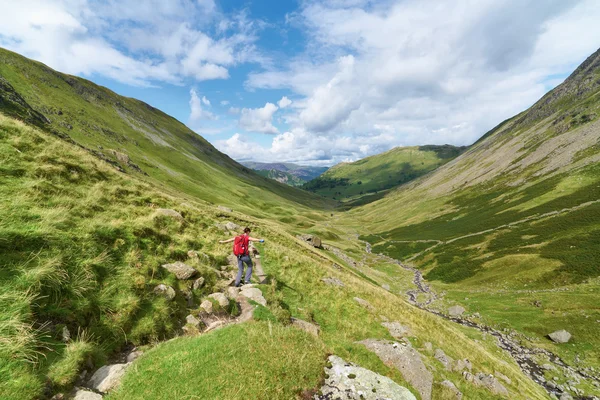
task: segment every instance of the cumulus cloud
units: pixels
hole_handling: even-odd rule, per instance
[[[190,91],[190,102],[189,100],[190,110],[191,110],[189,120],[193,123],[197,123],[202,120],[213,120],[217,117],[209,111],[206,110],[201,106],[205,105],[210,106],[210,102],[203,96],[201,100],[194,88],[193,87]]]
[[[204,96],[203,95],[202,99],[201,99],[203,104],[207,106],[211,106],[211,102]]]
[[[279,108],[283,109],[287,107],[292,104],[292,101],[285,96],[283,96],[277,103],[279,107]]]
[[[221,106],[226,106],[230,104],[231,103],[227,100],[223,100],[220,102]]]
[[[240,113],[239,126],[248,131],[270,134],[278,134],[279,132],[276,127],[272,123],[273,114],[279,109],[274,103],[266,103],[264,107],[251,109],[249,108],[243,108]]]

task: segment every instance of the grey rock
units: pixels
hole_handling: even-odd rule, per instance
[[[254,301],[259,304],[266,306],[267,303],[265,298],[264,298],[260,289],[253,287],[246,287],[251,285],[244,285],[241,290],[239,294],[249,299]]]
[[[228,306],[229,305],[229,301],[225,294],[220,292],[216,292],[218,293],[213,293],[208,296],[208,297],[213,299],[217,301],[220,306],[224,308]]]
[[[64,326],[61,333],[61,338],[64,343],[69,342],[71,339],[71,334],[69,330],[66,326]]]
[[[499,395],[508,396],[509,394],[507,389],[491,374],[478,373],[473,376],[473,383],[477,386],[481,386],[487,388],[491,393]]]
[[[494,375],[502,380],[506,383],[510,385],[512,383],[511,379],[507,377],[507,376],[502,373],[498,371],[494,371]],[[543,379],[545,378],[541,377],[539,378]]]
[[[465,370],[471,371],[472,369],[472,363],[467,359],[462,359],[456,360],[456,361],[454,365],[453,370],[459,372]]]
[[[195,280],[194,281],[192,285],[193,290],[197,290],[203,287],[205,283],[205,281],[204,277],[200,277]]]
[[[393,338],[400,339],[406,337],[411,336],[411,329],[403,325],[398,322],[383,322],[381,325],[386,328],[387,328]]]
[[[320,328],[318,325],[296,318],[291,318],[292,325],[302,330],[315,336],[316,337],[318,337],[320,333]]]
[[[431,342],[428,342],[424,343],[424,349],[429,352],[432,352],[433,350],[433,346]]]
[[[228,221],[230,222],[226,222],[225,225],[226,229],[230,231],[239,231],[241,228],[241,226],[232,222]]]
[[[200,309],[201,308],[208,314],[212,314],[213,310],[213,306],[212,302],[208,300],[204,300],[200,305]]]
[[[223,206],[219,205],[221,206],[216,207],[220,210],[225,212],[229,212],[230,213],[234,211],[230,208]]]
[[[444,380],[439,384],[447,389],[447,391],[451,392],[456,400],[461,400],[463,396],[462,392],[460,392],[458,388],[452,382],[448,380]]]
[[[366,308],[371,311],[374,311],[374,307],[367,301],[358,297],[354,297],[353,299],[360,305]]]
[[[241,289],[237,287],[232,286],[227,288],[227,296],[231,299],[235,299],[237,298],[239,294]]]
[[[138,350],[131,352],[126,359],[127,363],[130,363],[134,361],[140,357],[143,353],[143,352]]]
[[[309,234],[302,234],[304,235],[299,235],[296,237],[310,244],[314,247],[317,248],[321,248],[322,244],[321,240],[318,236]]]
[[[171,217],[179,220],[183,220],[183,216],[178,212],[174,210],[170,209],[166,209],[160,208],[156,210],[156,215]]]
[[[345,286],[343,282],[337,278],[333,277],[328,277],[320,279],[326,284],[332,286],[343,287]]]
[[[404,344],[374,339],[369,339],[357,342],[364,345],[370,350],[376,354],[386,365],[392,365],[399,370],[406,381],[412,385],[419,393],[422,400],[430,400],[432,391],[433,377],[431,373],[426,367],[418,351],[408,344]]]
[[[173,300],[175,298],[176,294],[175,290],[170,286],[163,284],[159,284],[153,290],[155,294],[163,296],[169,300]]]
[[[197,318],[190,314],[186,318],[186,323],[192,326],[197,328],[200,326],[201,322],[201,321],[197,319]]]
[[[440,349],[436,349],[434,354],[434,358],[441,362],[446,370],[450,370],[452,369],[452,365],[454,361],[452,358],[447,355],[446,355],[444,351]]]
[[[570,394],[566,393],[563,393],[560,397],[559,399],[562,400],[573,400],[573,398]]]
[[[75,394],[74,399],[75,400],[102,400],[103,396],[99,394],[94,392],[82,389],[78,389]]]
[[[566,343],[570,340],[571,336],[571,335],[568,331],[564,330],[560,330],[552,333],[548,335],[552,341],[556,342],[557,343]]]
[[[192,267],[182,262],[178,261],[174,263],[161,265],[164,268],[174,274],[180,280],[185,280],[190,278],[198,272]]]
[[[448,310],[449,315],[453,317],[460,317],[466,311],[464,307],[457,305],[450,307]]]
[[[321,390],[321,395],[315,395],[314,399],[358,400],[381,400],[385,399],[404,400],[416,400],[414,395],[407,389],[399,385],[387,377],[378,374],[374,372],[351,363],[348,363],[339,357],[333,355],[328,358],[331,367],[325,369],[325,373],[326,379]]]
[[[389,291],[391,290],[390,286],[387,284],[382,284],[381,286],[384,290]]]
[[[129,364],[115,364],[104,366],[97,370],[92,376],[87,385],[91,388],[99,392],[105,393],[117,387],[119,384]]]

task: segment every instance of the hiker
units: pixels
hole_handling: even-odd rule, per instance
[[[218,243],[227,243],[234,242],[233,251],[234,255],[237,257],[238,263],[238,273],[235,282],[236,287],[240,286],[243,273],[244,264],[245,262],[247,268],[245,277],[244,284],[249,284],[251,279],[253,264],[249,252],[249,241],[258,241],[263,243],[265,239],[258,239],[249,236],[251,229],[246,227],[243,234],[227,240],[222,240]]]

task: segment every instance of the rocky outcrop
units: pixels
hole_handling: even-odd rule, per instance
[[[383,322],[381,325],[386,328],[387,328],[391,335],[393,337],[396,339],[400,339],[409,336],[411,336],[411,332],[409,328],[403,325],[398,322]]]
[[[245,297],[256,302],[257,303],[266,306],[267,302],[265,298],[264,298],[260,289],[253,287],[249,287],[252,285],[243,285],[241,292],[240,290],[240,295]]]
[[[568,331],[564,330],[560,330],[549,334],[549,338],[556,343],[566,343],[570,340],[571,336],[571,335]]]
[[[460,392],[458,388],[452,382],[448,380],[443,380],[440,384],[444,389],[444,391],[452,396],[456,400],[462,400],[463,396],[462,392]],[[443,397],[446,398],[448,397]]]
[[[178,212],[174,210],[170,209],[166,209],[160,208],[156,210],[156,215],[159,216],[164,216],[174,218],[179,220],[183,220],[183,216]]]
[[[302,330],[315,336],[316,337],[318,337],[320,332],[320,328],[318,325],[296,318],[291,318],[292,325]]]
[[[119,384],[127,368],[131,364],[114,364],[104,366],[97,370],[88,381],[87,386],[92,389],[99,392],[106,393],[116,388]]]
[[[220,306],[224,308],[228,306],[229,305],[229,301],[227,297],[223,293],[217,292],[218,293],[213,293],[208,296],[208,297],[217,301],[219,305]]]
[[[231,286],[227,288],[227,296],[231,299],[235,299],[237,298],[239,294],[241,289],[237,287]]]
[[[318,400],[334,399],[345,400],[380,400],[384,399],[405,400],[416,400],[415,396],[407,389],[399,385],[390,379],[374,372],[351,363],[348,363],[339,357],[333,355],[328,358],[329,364],[325,369],[325,381],[320,394],[314,396],[313,399]]]
[[[204,277],[200,277],[195,280],[194,281],[192,285],[193,290],[197,290],[203,287],[205,283],[205,281]]]
[[[452,317],[458,317],[462,316],[465,311],[466,311],[464,307],[457,305],[453,306],[448,309],[448,314]]]
[[[163,296],[169,300],[173,300],[175,298],[176,294],[175,290],[170,286],[163,284],[159,284],[154,288],[153,292],[158,295],[162,295]]]
[[[444,351],[440,349],[436,349],[434,354],[434,358],[441,362],[446,370],[451,370],[454,360],[450,357],[446,355]]]
[[[230,213],[234,211],[230,208],[223,206],[222,207],[221,205],[217,207],[218,210]]]
[[[213,306],[212,302],[208,300],[204,300],[200,305],[200,308],[205,312],[208,314],[212,314],[213,310]]]
[[[375,309],[369,302],[363,299],[358,297],[354,297],[353,299],[360,305],[371,311],[374,311]]]
[[[326,284],[332,286],[343,287],[345,286],[343,282],[337,278],[333,277],[328,277],[320,279]]]
[[[406,381],[412,385],[419,393],[423,400],[430,400],[432,391],[433,380],[433,376],[426,367],[419,353],[410,344],[406,344],[373,339],[366,339],[357,343],[365,345],[368,349],[375,353],[385,364],[392,365],[399,370]]]
[[[321,248],[322,244],[321,240],[318,236],[309,234],[304,234],[302,235],[298,235],[297,238],[310,244],[314,247],[317,248]]]
[[[198,272],[194,268],[182,262],[178,261],[177,262],[169,264],[162,265],[163,268],[174,274],[180,280],[187,280],[193,276]]]
[[[494,376],[490,374],[478,373],[474,375],[466,371],[462,373],[465,380],[472,383],[476,386],[480,386],[486,388],[492,393],[498,395],[507,396],[509,395],[508,391]]]

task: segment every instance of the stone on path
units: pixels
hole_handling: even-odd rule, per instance
[[[389,378],[378,374],[374,372],[351,363],[348,363],[339,357],[333,355],[328,358],[330,365],[325,368],[325,373],[326,379],[321,389],[321,394],[313,397],[314,400],[328,399],[351,400],[379,400],[383,399],[406,400],[416,400],[415,396],[407,389],[399,385]]]
[[[345,286],[343,282],[339,279],[334,277],[327,277],[320,279],[326,284],[332,286],[343,287]]]
[[[174,210],[170,209],[166,209],[160,208],[156,210],[156,215],[171,217],[176,219],[183,220],[183,216],[178,212]]]
[[[205,281],[204,277],[200,277],[193,281],[192,288],[195,290],[197,290],[203,287],[205,283]]]
[[[78,389],[75,394],[74,399],[75,400],[102,400],[103,396],[99,394],[94,392],[82,389]]]
[[[246,297],[241,296],[239,299],[239,302],[241,310],[241,314],[237,317],[236,322],[238,323],[242,323],[251,320],[253,317],[255,306],[251,305]]]
[[[320,328],[318,325],[299,319],[295,318],[291,318],[292,325],[300,329],[317,337],[318,337],[320,332]]]
[[[446,355],[444,351],[440,349],[436,349],[434,354],[434,358],[441,362],[446,370],[451,370],[452,368],[453,361],[454,361],[450,356]]]
[[[217,301],[220,306],[224,308],[228,306],[229,305],[229,301],[227,297],[223,293],[219,292],[215,293],[211,293],[208,297]]]
[[[433,376],[426,367],[421,357],[420,353],[408,344],[399,343],[373,339],[366,339],[357,343],[365,345],[368,349],[375,353],[385,364],[392,365],[398,369],[406,381],[412,385],[419,393],[422,400],[430,400],[432,391],[433,380]]]
[[[97,370],[92,376],[88,382],[87,386],[99,392],[105,393],[117,387],[119,384],[129,364],[115,364],[104,366]]]
[[[411,329],[403,325],[398,322],[383,322],[381,325],[386,328],[387,328],[393,338],[400,339],[409,336],[411,336]]]
[[[450,307],[448,310],[449,315],[452,317],[460,317],[466,311],[464,307],[457,305]]]
[[[266,306],[267,303],[265,298],[264,298],[260,289],[253,287],[247,287],[251,285],[243,285],[241,292],[240,290],[240,295],[245,297],[256,302],[257,303]]]
[[[235,299],[237,298],[239,294],[241,289],[237,287],[231,286],[227,288],[227,296],[231,299]]]
[[[162,265],[163,268],[174,274],[180,280],[184,280],[188,279],[198,272],[192,267],[182,262],[178,261],[174,263]]]
[[[571,335],[568,331],[564,330],[560,330],[549,334],[550,339],[556,343],[566,343],[570,340],[571,336]]]
[[[208,300],[204,300],[200,305],[200,309],[201,308],[208,314],[212,314],[213,310],[213,306],[212,302]]]
[[[175,290],[170,286],[163,284],[159,284],[154,288],[153,292],[158,295],[162,295],[163,296],[169,300],[173,300],[175,298],[176,294]]]
[[[360,305],[366,308],[371,311],[374,311],[374,307],[367,301],[363,299],[358,297],[357,297],[352,298]]]
[[[456,400],[462,400],[463,395],[457,387],[452,382],[448,380],[444,380],[439,384],[447,389],[444,389],[450,394],[452,394]]]

